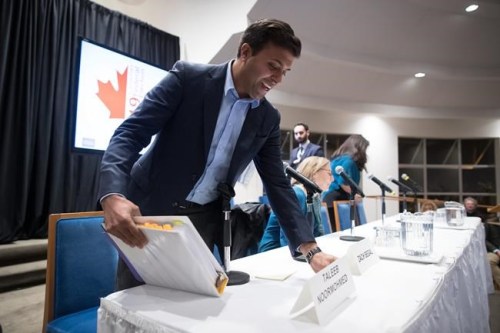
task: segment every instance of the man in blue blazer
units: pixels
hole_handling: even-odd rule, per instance
[[[310,133],[309,126],[304,123],[297,123],[293,129],[295,141],[300,145],[292,150],[290,158],[289,164],[292,168],[296,169],[300,162],[306,158],[311,156],[315,156],[324,157],[324,152],[321,146],[311,143],[309,139]]]
[[[222,243],[222,208],[217,186],[221,183],[234,184],[249,162],[253,160],[265,186],[271,204],[289,240],[292,254],[304,254],[315,272],[336,260],[334,256],[321,252],[317,246],[310,227],[301,211],[295,195],[285,175],[280,155],[280,114],[265,98],[267,92],[281,82],[284,76],[291,68],[294,60],[300,56],[301,44],[288,24],[278,20],[268,19],[255,22],[245,30],[235,59],[221,65],[201,65],[179,61],[159,84],[150,91],[131,117],[124,121],[115,132],[102,160],[99,196],[104,213],[106,230],[132,246],[143,247],[148,241],[134,223],[133,215],[188,215],[209,248]],[[122,262],[118,270],[117,289],[130,287],[137,284]],[[138,153],[150,143],[151,137],[157,135],[151,148],[142,157]]]

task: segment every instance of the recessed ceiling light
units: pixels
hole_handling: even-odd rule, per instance
[[[478,9],[479,6],[476,4],[472,4],[468,6],[467,6],[465,10],[467,12],[472,12]]]
[[[416,73],[414,76],[417,78],[422,78],[426,76],[426,74],[422,72],[418,72],[420,73]]]

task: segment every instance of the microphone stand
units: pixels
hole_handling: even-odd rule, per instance
[[[230,270],[231,246],[231,223],[230,216],[231,212],[230,203],[231,198],[235,195],[234,189],[229,185],[224,183],[220,183],[217,188],[221,196],[222,200],[222,207],[224,215],[224,229],[223,233],[224,253],[224,264],[225,272],[228,277],[228,286],[235,285],[239,285],[248,283],[250,278],[248,273],[243,272]]]
[[[342,240],[347,241],[360,241],[365,238],[364,237],[358,236],[354,236],[353,233],[353,229],[355,225],[356,209],[355,199],[356,189],[351,186],[350,201],[350,214],[351,224],[350,235],[345,235],[338,237]]]
[[[415,191],[414,200],[415,200],[414,207],[414,213],[419,212],[420,210],[420,204],[418,200],[417,194]]]
[[[386,209],[385,194],[385,190],[382,186],[381,188],[382,194],[382,225],[385,225]]]
[[[418,212],[420,207],[418,200],[418,196],[417,193],[419,189],[417,185],[413,182],[408,181],[403,178],[404,179],[402,179],[406,186],[407,186],[411,189],[413,193],[414,201],[413,207],[414,209],[414,213]]]
[[[419,206],[417,194],[416,190],[413,190],[414,204],[413,203],[414,213],[415,213],[419,211]]]
[[[311,228],[314,232],[314,224],[313,205],[313,197],[315,193],[315,191],[312,191],[306,187],[307,197],[306,201],[307,211],[307,219],[311,226]]]
[[[406,213],[407,211],[407,207],[406,194],[407,192],[403,190],[403,213]]]

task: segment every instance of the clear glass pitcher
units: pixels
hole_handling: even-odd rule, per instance
[[[446,223],[451,226],[462,226],[464,223],[466,214],[464,205],[460,203],[452,201],[445,202],[446,219]]]
[[[428,256],[432,254],[433,250],[433,226],[434,212],[430,211],[422,213],[418,212],[413,214],[408,212],[401,214],[401,243],[404,254],[412,256]]]

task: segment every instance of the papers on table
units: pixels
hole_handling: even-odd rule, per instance
[[[380,258],[412,262],[421,263],[437,264],[443,259],[443,255],[438,253],[434,253],[428,256],[414,256],[406,255],[401,248],[393,247],[390,248],[386,247],[375,247],[374,249]]]

